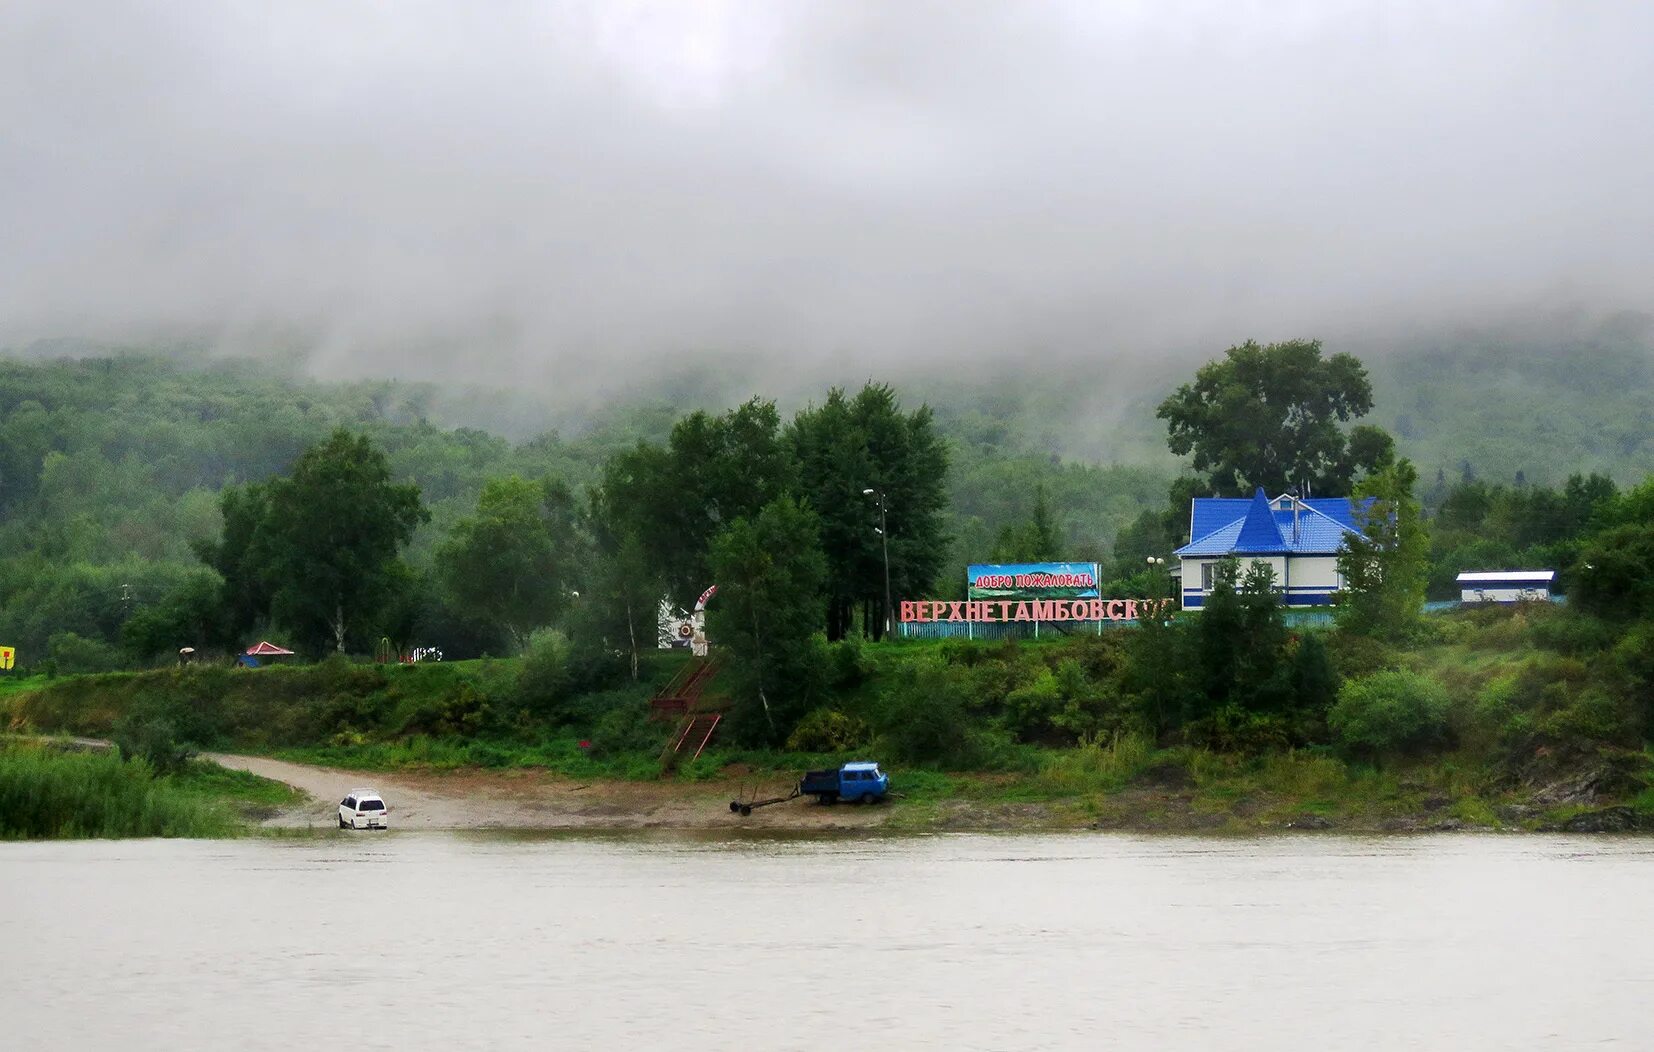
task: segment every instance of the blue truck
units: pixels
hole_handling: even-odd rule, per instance
[[[789,801],[802,796],[814,796],[820,803],[831,804],[841,801],[876,804],[889,793],[889,778],[875,762],[859,761],[845,764],[836,769],[807,771],[788,795],[761,799],[733,800],[729,806],[730,811],[746,817],[755,809]]]
[[[879,802],[889,791],[889,777],[873,762],[860,761],[843,764],[840,768],[806,772],[799,784],[799,794],[815,796],[819,802],[831,804],[839,801],[871,804]]]

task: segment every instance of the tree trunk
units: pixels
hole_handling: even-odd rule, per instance
[[[847,636],[853,619],[853,607],[848,600],[835,596],[827,600],[826,631],[828,642],[840,641]]]
[[[626,602],[626,610],[627,624],[630,643],[631,667],[631,677],[635,683],[639,676],[639,655],[632,604],[628,598]]]
[[[769,703],[763,687],[763,672],[764,654],[757,602],[749,602],[753,628],[755,657],[754,670],[757,683],[757,690],[767,722],[773,735],[775,726]]]
[[[336,644],[336,652],[342,655],[345,651],[345,641],[346,625],[342,603],[336,606],[336,613],[333,626]]]

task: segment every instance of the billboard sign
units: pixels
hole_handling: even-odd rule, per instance
[[[971,600],[1067,600],[1100,598],[1098,564],[1087,562],[1041,562],[1013,564],[970,564],[967,569],[967,598]]]

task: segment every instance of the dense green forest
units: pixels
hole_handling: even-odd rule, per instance
[[[393,477],[417,485],[430,519],[417,528],[407,554],[414,567],[428,570],[443,538],[472,510],[489,479],[555,479],[580,496],[598,481],[608,460],[642,440],[664,440],[680,411],[659,401],[624,407],[567,439],[553,430],[515,442],[475,428],[442,426],[433,407],[443,396],[435,387],[391,382],[321,383],[249,363],[187,363],[157,357],[133,356],[37,362],[0,360],[0,571],[0,622],[26,662],[43,660],[55,633],[114,645],[122,623],[135,611],[158,601],[200,568],[191,546],[215,539],[222,525],[218,494],[224,487],[266,479],[290,469],[302,451],[342,425],[366,436],[385,453]],[[1151,469],[1063,462],[979,431],[944,435],[950,452],[944,550],[935,554],[938,564],[960,565],[967,554],[985,552],[1002,528],[1030,513],[1036,488],[1059,510],[1073,551],[1102,555],[1120,525],[1163,498],[1164,474]],[[117,660],[64,639],[73,665]]]
[[[425,512],[403,553],[409,567],[436,590],[441,545],[474,512],[488,482],[512,477],[556,482],[582,514],[612,461],[644,442],[661,444],[684,414],[721,393],[715,383],[668,377],[640,387],[636,399],[568,417],[567,431],[529,429],[560,422],[522,398],[390,381],[331,383],[308,379],[268,363],[126,354],[82,359],[0,360],[0,623],[26,665],[54,658],[64,670],[125,665],[122,625],[207,572],[196,550],[221,539],[223,488],[277,477],[338,426],[363,435],[386,456],[390,478],[417,486]],[[1643,393],[1654,388],[1646,325],[1622,318],[1583,337],[1570,334],[1543,346],[1528,338],[1476,338],[1373,356],[1371,421],[1388,426],[1398,451],[1418,465],[1424,513],[1435,521],[1431,596],[1449,597],[1453,572],[1478,565],[1558,565],[1611,478],[1634,483],[1654,464],[1654,429]],[[911,409],[923,400],[946,456],[945,489],[934,531],[942,546],[921,560],[936,578],[912,586],[939,595],[955,594],[965,561],[1038,555],[1024,541],[1040,519],[1050,554],[1110,562],[1116,582],[1142,589],[1141,560],[1181,542],[1177,499],[1166,505],[1176,466],[1153,410],[1177,377],[1146,368],[1135,383],[1076,383],[1056,369],[1043,379],[990,382],[917,375],[892,394]],[[438,611],[421,626],[457,655],[508,648],[511,640],[469,629]],[[800,409],[825,404],[827,391],[786,393]],[[693,561],[677,592],[707,567]],[[493,423],[514,439],[469,425]]]
[[[326,385],[246,368],[186,368],[150,357],[4,365],[0,617],[36,679],[10,703],[13,726],[111,735],[160,768],[181,741],[324,751],[337,762],[520,762],[628,774],[652,766],[660,739],[644,699],[668,672],[653,650],[654,606],[664,593],[685,604],[709,581],[719,585],[708,628],[729,662],[717,688],[729,704],[719,762],[741,747],[830,755],[872,746],[901,761],[947,769],[1023,771],[1051,786],[1117,787],[1161,763],[1183,764],[1187,779],[1230,760],[1309,750],[1335,766],[1275,774],[1340,791],[1381,784],[1389,806],[1406,807],[1402,782],[1363,782],[1362,769],[1453,756],[1470,768],[1431,767],[1430,779],[1478,798],[1534,790],[1554,804],[1644,798],[1654,611],[1654,486],[1620,458],[1593,472],[1488,479],[1472,463],[1421,469],[1379,420],[1381,388],[1359,359],[1304,341],[1238,344],[1162,394],[1153,414],[1183,469],[1072,464],[1032,445],[1011,401],[999,421],[906,401],[892,386],[830,389],[788,414],[760,396],[726,409],[619,412],[567,439],[552,432],[518,442],[433,422],[435,391],[391,383]],[[884,632],[884,549],[895,594],[947,593],[966,558],[1098,557],[1124,595],[1160,588],[1143,560],[1183,542],[1189,496],[1304,486],[1369,502],[1338,560],[1345,585],[1329,625],[1304,630],[1288,623],[1267,565],[1224,563],[1202,613],[1040,644],[948,642],[876,646]],[[1425,598],[1450,595],[1459,568],[1558,568],[1570,603],[1427,618]],[[269,633],[326,662],[279,676],[240,676],[226,668],[62,677],[172,660],[179,643],[222,655]],[[381,639],[512,658],[418,670],[350,663]]]

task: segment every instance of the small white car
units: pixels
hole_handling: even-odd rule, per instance
[[[388,809],[381,794],[374,788],[358,788],[351,791],[339,805],[338,814],[339,829],[388,829]]]

